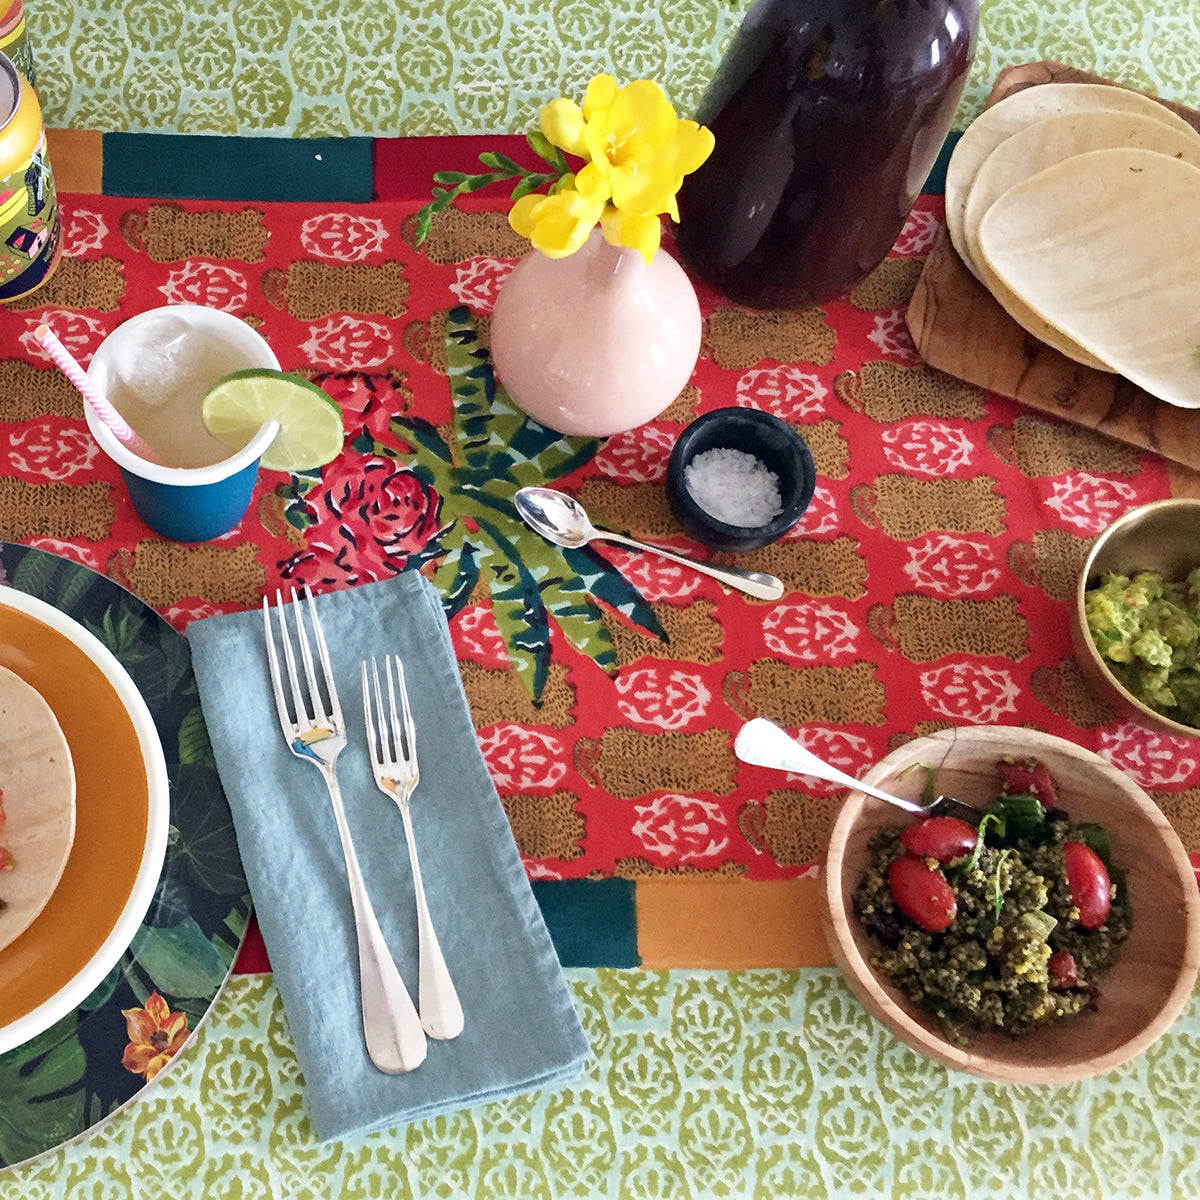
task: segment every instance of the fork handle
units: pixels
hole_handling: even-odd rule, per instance
[[[364,1038],[369,1057],[379,1070],[392,1074],[412,1071],[424,1061],[427,1051],[426,1038],[412,1000],[389,951],[368,896],[351,838],[336,774],[329,768],[321,771],[327,783],[346,867],[357,939]]]
[[[458,996],[442,953],[425,896],[417,855],[415,837],[408,802],[404,800],[399,802],[404,824],[417,909],[419,956],[419,1010],[422,1027],[429,1037],[439,1040],[449,1040],[457,1037],[464,1027],[464,1016]]]

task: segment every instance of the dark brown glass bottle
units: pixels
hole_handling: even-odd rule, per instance
[[[686,266],[730,299],[755,308],[795,308],[821,303],[855,286],[885,257],[897,237],[951,126],[974,52],[980,0],[756,0],[695,114],[715,135],[715,149],[706,163],[685,179],[678,197],[680,220],[674,234]]]

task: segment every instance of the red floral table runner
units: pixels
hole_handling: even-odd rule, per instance
[[[721,873],[768,880],[806,872],[821,852],[835,791],[739,764],[731,737],[749,715],[772,716],[846,771],[859,773],[899,741],[949,724],[1031,724],[1100,751],[1154,793],[1193,851],[1198,848],[1199,744],[1148,733],[1115,718],[1089,694],[1071,654],[1067,621],[1074,580],[1092,536],[1127,508],[1170,494],[1163,461],[923,367],[905,328],[903,309],[941,220],[941,198],[922,197],[886,263],[845,299],[805,312],[762,314],[731,306],[701,288],[705,346],[689,387],[659,419],[603,442],[562,438],[523,418],[490,374],[486,330],[498,286],[524,247],[486,200],[441,215],[423,248],[410,245],[414,203],[309,204],[175,202],[64,195],[66,257],[48,287],[0,316],[0,536],[67,555],[123,582],[181,629],[198,616],[250,606],[279,585],[348,586],[411,567],[428,572],[443,594],[480,740],[532,878]],[[78,397],[36,344],[32,329],[44,319],[82,362],[126,316],[174,300],[227,308],[261,330],[286,368],[310,376],[341,405],[348,431],[344,453],[320,474],[262,473],[252,510],[234,533],[207,545],[177,545],[153,535],[134,514],[117,472],[88,437]],[[661,559],[609,549],[562,552],[523,527],[510,507],[515,487],[546,481],[578,495],[599,522],[696,554],[666,509],[662,481],[673,440],[694,415],[725,404],[762,407],[793,423],[810,443],[820,475],[812,508],[786,540],[736,561],[781,576],[788,590],[777,604],[755,602]]]

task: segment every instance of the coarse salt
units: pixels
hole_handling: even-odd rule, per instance
[[[756,528],[767,524],[783,511],[778,478],[764,463],[751,453],[733,448],[715,448],[698,453],[684,470],[685,487],[696,504],[712,517],[726,524],[743,528]]]

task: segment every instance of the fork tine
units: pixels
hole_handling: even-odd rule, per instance
[[[285,607],[281,592],[277,590],[276,594],[277,600],[276,613],[280,628],[286,670],[295,712],[295,723],[299,726],[314,719],[310,715],[299,685],[299,678],[285,614]],[[305,644],[301,637],[301,645]]]
[[[264,594],[263,601],[263,610],[269,671],[274,698],[279,719],[286,732],[291,720],[282,686],[279,662],[275,647],[275,638],[272,630],[268,600]]]
[[[415,724],[411,709],[406,686],[403,663],[398,656],[393,656],[398,676],[398,684],[402,705],[405,742],[402,752],[405,758],[415,770],[416,764],[415,737]],[[393,727],[396,727],[396,713],[394,699],[391,693],[391,675],[389,670],[389,697],[391,705]]]
[[[317,719],[324,711],[324,701],[317,682],[310,641],[303,616],[303,608],[295,588],[291,588],[292,614],[297,631],[297,638],[309,694],[313,719]],[[308,595],[311,603],[311,594]]]
[[[370,685],[366,661],[364,660],[361,666],[362,693],[364,716],[369,753],[373,766],[379,765],[386,752],[386,748],[381,746],[381,741],[376,730],[370,696]],[[376,674],[376,689],[378,683],[374,659],[370,659],[372,672]]]
[[[308,603],[308,613],[313,628],[318,656],[331,708],[331,715],[338,725],[344,729],[345,724],[336,689],[329,652],[317,611],[313,594],[307,586],[304,590]],[[314,695],[316,691],[314,682]]]

